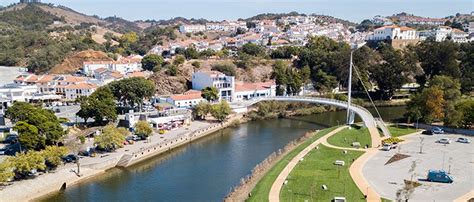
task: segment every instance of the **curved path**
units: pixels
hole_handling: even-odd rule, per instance
[[[347,109],[347,102],[333,99],[322,98],[318,97],[311,97],[289,96],[275,96],[273,97],[267,97],[257,98],[249,100],[236,104],[234,104],[235,108],[241,107],[248,107],[257,103],[264,101],[274,101],[297,102],[313,103],[318,104],[329,105]],[[370,112],[366,109],[362,107],[357,105],[351,104],[350,110],[357,114],[362,120],[364,124],[368,129],[371,136],[372,143],[372,147],[378,147],[381,142],[381,138],[377,126],[384,128],[385,126],[382,121],[377,121]],[[384,134],[384,136],[391,136],[388,134]],[[383,131],[389,131],[387,130],[382,130]]]
[[[313,149],[318,145],[321,144],[325,146],[337,149],[345,150],[362,151],[367,151],[355,161],[354,161],[349,169],[350,174],[359,189],[363,194],[367,196],[367,201],[381,201],[380,196],[374,189],[370,187],[367,181],[364,177],[362,173],[362,169],[365,162],[373,156],[378,150],[374,148],[370,149],[364,149],[346,148],[330,145],[327,141],[328,138],[333,135],[346,128],[348,126],[344,126],[336,129],[330,132],[309,145],[290,161],[278,176],[272,185],[268,197],[270,202],[279,202],[281,198],[279,198],[282,187],[290,172],[292,171],[299,161],[299,160],[305,156]]]

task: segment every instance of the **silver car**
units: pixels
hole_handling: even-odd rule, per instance
[[[451,142],[451,140],[447,138],[442,138],[437,141],[437,142],[441,144],[450,144]]]
[[[457,142],[461,143],[465,143],[469,144],[470,142],[470,140],[466,138],[462,137],[461,137],[457,139]]]

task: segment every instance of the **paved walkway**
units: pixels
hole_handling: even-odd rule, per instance
[[[331,145],[326,140],[331,136],[348,127],[344,126],[338,128],[334,130],[317,140],[307,147],[291,160],[283,170],[278,176],[272,185],[271,189],[269,193],[269,201],[274,202],[279,202],[281,198],[279,198],[281,189],[290,172],[292,171],[299,161],[299,160],[305,156],[313,149],[318,145],[321,144],[328,147],[342,150],[363,151],[367,151],[354,162],[349,169],[351,177],[354,181],[359,189],[363,194],[367,196],[367,201],[373,202],[372,201],[376,202],[381,201],[380,196],[374,189],[370,187],[368,182],[364,177],[362,171],[363,166],[367,161],[369,159],[379,151],[375,148],[369,149],[360,149],[339,147]]]

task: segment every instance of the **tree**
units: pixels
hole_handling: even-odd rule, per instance
[[[422,114],[424,114],[424,121],[428,123],[430,123],[434,120],[438,120],[443,119],[445,115],[443,111],[443,108],[445,101],[443,97],[443,91],[440,89],[436,87],[430,87],[422,92],[422,94],[421,99],[424,100],[424,104],[422,108]]]
[[[248,44],[244,44],[241,49],[240,52],[243,53],[253,56],[261,57],[265,56],[266,52],[264,47],[251,43],[246,43]]]
[[[141,62],[142,64],[143,69],[150,71],[152,71],[156,68],[162,67],[161,66],[164,62],[164,60],[162,56],[154,54],[149,54],[144,57]]]
[[[458,127],[461,123],[462,115],[459,111],[454,108],[461,96],[461,85],[458,79],[454,79],[450,77],[446,76],[436,75],[429,82],[429,87],[436,87],[443,91],[443,98],[445,102],[443,106],[444,116],[445,114],[443,121],[445,126]]]
[[[216,64],[213,64],[211,68],[213,70],[221,72],[228,76],[236,76],[237,74],[236,70],[236,66],[234,64],[230,63],[220,63]]]
[[[152,135],[153,131],[152,127],[150,125],[147,121],[139,121],[135,124],[134,129],[135,127],[135,134],[139,136],[144,139]]]
[[[336,88],[338,83],[335,77],[328,74],[321,70],[317,70],[319,71],[313,75],[314,86],[317,91],[323,94],[327,93],[332,92],[333,89]]]
[[[382,62],[376,65],[372,69],[372,79],[377,83],[377,88],[381,93],[383,98],[391,98],[396,90],[401,88],[403,84],[408,83],[408,77],[410,70],[410,65],[404,63],[403,56],[401,51],[395,49],[387,44],[383,43],[379,48],[379,51],[382,57]]]
[[[178,75],[178,71],[179,71],[176,65],[168,64],[170,65],[167,65],[165,66],[167,70],[166,69],[166,74],[170,76],[176,76]]]
[[[38,129],[38,128],[33,125],[29,124],[28,123],[23,121],[18,121],[20,122],[17,122],[13,129],[18,132],[19,136],[19,141],[23,148],[27,150],[39,150],[45,147],[45,137],[39,134]]]
[[[79,98],[78,101],[80,104],[81,108],[77,114],[78,116],[82,118],[87,122],[87,118],[88,119],[93,117],[96,123],[103,123],[104,119],[108,122],[109,121],[114,121],[117,117],[115,106],[114,96],[111,89],[107,85],[99,88],[87,98]]]
[[[273,70],[271,78],[276,80],[275,81],[277,86],[276,93],[278,95],[284,95],[286,92],[286,86],[288,83],[288,79],[289,79],[286,73],[287,65],[286,63],[280,60],[278,60],[274,63],[273,68]]]
[[[209,103],[205,102],[200,102],[194,107],[193,111],[193,115],[196,119],[205,120],[206,116],[210,113],[211,109],[211,105]]]
[[[472,92],[474,89],[474,42],[469,42],[471,43],[465,43],[461,44],[460,53],[460,62],[461,60],[460,66],[461,78],[460,76],[461,88],[461,92],[466,94]]]
[[[52,146],[47,146],[43,151],[42,149],[41,153],[45,160],[45,162],[48,167],[55,168],[62,163],[62,157],[66,156],[68,154],[68,150],[66,147]]]
[[[0,185],[6,182],[7,182],[14,177],[14,174],[11,163],[9,160],[5,160],[1,162],[0,163]]]
[[[474,100],[466,100],[457,104],[455,110],[462,114],[461,119],[461,123],[463,127],[468,128],[472,127],[474,123]]]
[[[198,61],[194,61],[193,63],[192,61],[192,66],[199,69],[201,67],[201,63]]]
[[[108,125],[103,128],[103,129],[101,134],[95,137],[94,143],[101,149],[105,150],[106,151],[113,151],[119,148],[123,147],[123,143],[125,139],[125,137],[130,133],[124,128],[117,128],[112,125]]]
[[[27,103],[17,102],[11,107],[7,110],[7,115],[17,122],[23,122],[35,127],[39,136],[44,137],[47,145],[52,145],[57,144],[60,139],[65,135],[65,132],[61,126],[58,118],[54,114],[51,110],[42,109],[42,108],[35,107]]]
[[[14,169],[14,172],[18,175],[25,177],[33,171],[36,170],[44,170],[46,169],[45,160],[43,156],[42,156],[40,152],[32,151],[28,151],[30,152],[23,152],[18,154],[14,157],[8,159]]]
[[[231,109],[228,103],[224,100],[218,104],[212,105],[211,110],[211,115],[219,121],[221,122],[225,121],[228,116],[231,112]]]
[[[186,49],[185,48],[184,54],[185,58],[189,60],[190,59],[198,59],[200,55],[198,51],[195,48],[191,47]]]
[[[438,42],[430,40],[425,40],[418,45],[416,49],[420,64],[424,72],[425,73],[416,77],[418,83],[423,87],[424,87],[427,81],[436,75],[444,75],[449,76],[456,79],[461,76],[458,61],[457,62],[459,46],[455,42],[449,41]]]
[[[177,55],[174,60],[173,63],[174,65],[178,66],[182,64],[184,64],[184,63],[186,59],[183,55]]]
[[[108,86],[111,90],[112,93],[117,101],[121,103],[123,106],[127,106],[134,107],[136,103],[141,106],[144,100],[151,97],[155,94],[155,88],[154,83],[146,79],[138,77],[133,77],[135,78],[130,78],[124,79],[117,81],[111,82]]]
[[[15,102],[11,107],[7,108],[5,116],[10,119],[13,122],[17,122],[22,120],[26,120],[30,114],[34,112],[36,109],[34,106],[28,103],[24,102]]]
[[[211,101],[215,101],[219,99],[219,92],[217,88],[215,87],[207,87],[203,89],[202,90],[202,97],[208,101],[211,102]]]

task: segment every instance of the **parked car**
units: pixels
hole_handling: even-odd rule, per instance
[[[431,131],[432,134],[444,134],[444,130],[442,128],[438,127],[432,127],[430,131]]]
[[[18,142],[18,136],[13,134],[9,134],[11,135],[7,135],[3,142],[5,144],[14,144]]]
[[[67,163],[68,163],[75,162],[73,163],[77,162],[78,159],[79,161],[79,157],[77,155],[73,154],[70,154],[68,155],[64,157],[63,156],[63,161]]]
[[[461,137],[457,139],[457,142],[461,143],[465,143],[469,144],[470,142],[470,140],[466,138],[462,137]]]
[[[399,144],[395,142],[393,143],[384,143],[382,147],[382,150],[387,151],[391,150],[392,149],[396,149],[398,145]]]
[[[427,178],[428,181],[433,182],[451,183],[453,182],[453,178],[447,174],[444,170],[429,170]]]
[[[433,135],[432,131],[430,130],[425,130],[421,132],[423,133],[421,134],[429,135]]]
[[[450,144],[451,142],[452,141],[448,138],[442,138],[437,141],[437,142],[441,144]]]

